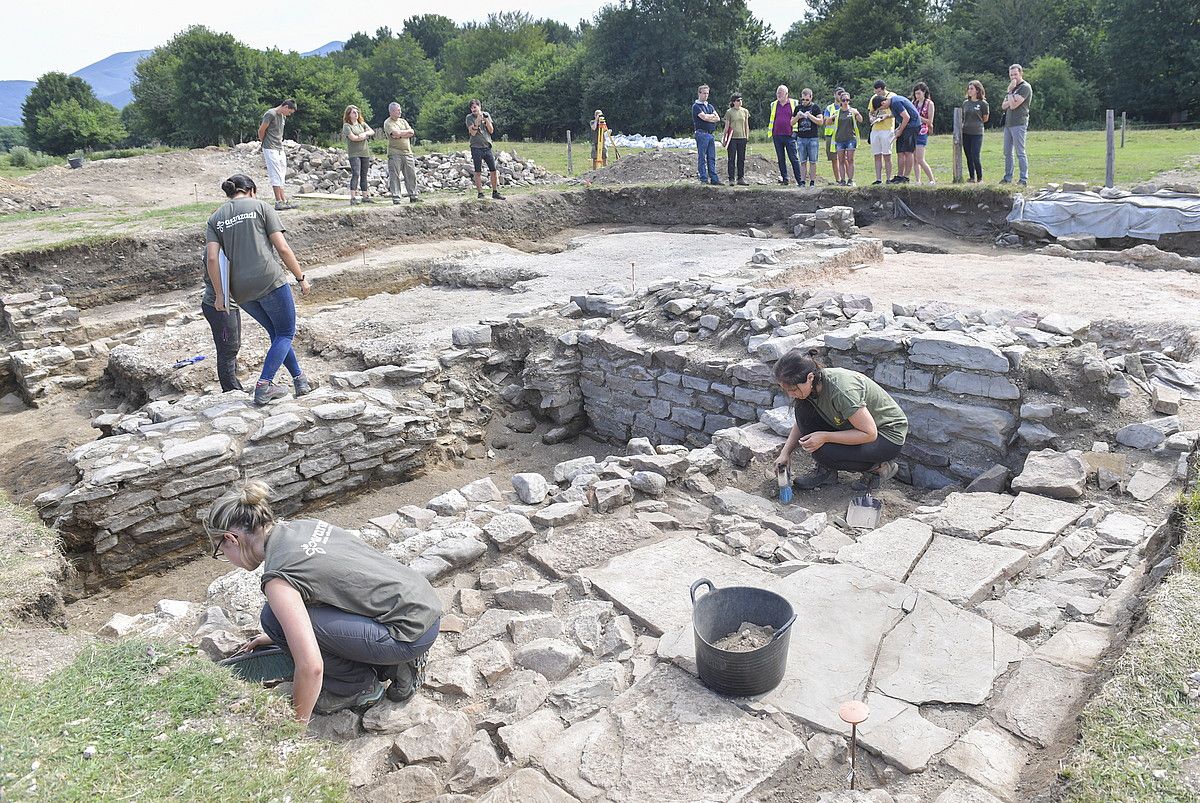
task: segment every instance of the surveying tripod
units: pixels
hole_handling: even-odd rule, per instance
[[[596,125],[593,143],[594,148],[593,169],[598,169],[606,164],[606,147],[610,145],[613,149],[616,159],[621,157],[606,123],[605,117],[601,114],[595,121]]]

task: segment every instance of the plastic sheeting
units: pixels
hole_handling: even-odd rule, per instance
[[[1024,221],[1041,225],[1055,237],[1072,236],[1092,236],[1102,238],[1132,237],[1155,241],[1163,234],[1200,231],[1200,196],[1163,190],[1150,194],[1136,194],[1107,188],[1103,193],[1064,191],[1043,193],[1027,199],[1019,195],[1015,197],[1012,211],[1008,217],[1009,222]]]

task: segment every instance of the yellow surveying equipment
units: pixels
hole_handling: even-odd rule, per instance
[[[607,147],[611,145],[617,159],[619,157],[619,153],[608,129],[604,115],[598,109],[593,121],[595,131],[592,148],[593,170],[606,165],[607,161]]]

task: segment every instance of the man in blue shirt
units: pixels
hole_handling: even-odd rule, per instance
[[[898,158],[898,172],[888,183],[909,183],[909,173],[913,170],[915,162],[914,154],[916,146],[916,141],[921,125],[920,116],[916,108],[909,99],[898,93],[885,98],[882,102],[883,107],[889,108],[897,121],[897,128],[895,141]],[[875,83],[875,93],[883,97],[887,94],[886,87],[881,80]]]
[[[700,183],[705,184],[721,185],[716,168],[716,153],[714,132],[717,124],[721,119],[712,105],[708,102],[709,90],[708,85],[701,85],[698,89],[698,96],[691,109],[694,125],[694,134],[697,146],[697,169]]]

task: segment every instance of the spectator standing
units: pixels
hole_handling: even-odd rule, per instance
[[[908,175],[914,168],[914,155],[917,137],[921,124],[916,108],[908,98],[898,93],[884,98],[883,102],[891,112],[897,121],[896,146],[898,165],[897,173],[888,183],[909,183]]]
[[[839,185],[854,186],[854,158],[857,142],[857,126],[863,119],[861,114],[857,109],[850,105],[851,97],[848,93],[843,91],[839,98],[839,106],[832,120],[835,126],[835,147],[837,156],[840,163],[839,172],[842,178],[838,180]],[[825,123],[829,124],[831,118],[826,118]]]
[[[1028,175],[1028,163],[1026,151],[1026,137],[1029,119],[1029,108],[1032,96],[1032,86],[1023,79],[1023,67],[1019,64],[1012,64],[1009,69],[1010,81],[1002,107],[1004,111],[1004,136],[1005,174],[1000,184],[1012,183],[1014,169],[1013,160],[1013,152],[1015,148],[1019,171],[1019,184],[1023,186],[1027,185]]]
[[[813,101],[813,90],[806,88],[801,91],[801,100],[795,111],[796,121],[796,144],[801,166],[800,184],[802,185],[807,175],[809,187],[815,187],[816,168],[818,159],[818,138],[824,119]]]
[[[394,205],[401,203],[401,175],[411,204],[419,202],[416,179],[415,162],[412,149],[412,140],[415,136],[415,131],[401,115],[402,109],[399,103],[393,102],[388,106],[389,118],[383,122],[383,129],[388,145],[388,164],[389,190]]]
[[[980,157],[984,133],[984,126],[989,120],[990,110],[982,83],[977,80],[971,80],[967,86],[965,99],[962,105],[962,147],[968,168],[969,183],[978,183],[982,181],[982,167]]]
[[[868,114],[871,125],[870,136],[870,143],[875,165],[876,185],[883,183],[886,174],[886,180],[890,181],[892,174],[891,150],[895,132],[895,119],[884,101],[893,94],[888,92],[884,81],[876,81],[874,87],[875,91],[868,103]]]
[[[749,186],[744,177],[745,169],[745,161],[749,135],[749,110],[744,108],[742,94],[735,93],[731,97],[729,107],[725,113],[723,143],[728,152],[727,179],[730,184]]]
[[[694,126],[694,136],[697,146],[697,170],[700,183],[704,184],[721,185],[716,168],[715,128],[721,118],[708,100],[710,89],[707,85],[698,86],[697,98],[691,109]]]
[[[823,133],[825,140],[826,159],[831,162],[835,181],[841,185],[843,177],[840,173],[839,161],[836,157],[836,151],[834,143],[834,136],[836,132],[836,124],[827,121],[834,119],[839,108],[839,99],[841,94],[845,92],[844,88],[838,86],[834,91],[834,101],[823,110],[823,118],[826,122]]]
[[[477,198],[484,199],[484,193],[482,187],[482,164],[487,163],[490,173],[490,182],[492,198],[496,200],[505,200],[499,191],[499,176],[493,153],[493,145],[491,137],[494,132],[494,124],[489,113],[482,109],[482,105],[480,99],[472,99],[469,103],[469,112],[464,121],[469,134],[469,141],[474,170],[474,180],[477,191]]]
[[[206,251],[209,279],[214,289],[213,307],[218,312],[225,312],[225,293],[218,256],[222,250],[229,261],[227,294],[266,330],[271,341],[254,394],[254,403],[260,406],[287,396],[287,391],[272,382],[280,367],[285,366],[292,377],[297,398],[311,392],[313,386],[302,373],[292,345],[296,330],[295,303],[284,267],[298,280],[303,295],[310,293],[310,286],[284,236],[284,228],[277,212],[256,197],[256,184],[247,176],[238,173],[223,182],[222,188],[229,199],[208,220],[206,230]]]
[[[368,174],[370,161],[368,141],[375,133],[367,123],[361,119],[361,113],[355,105],[346,106],[342,134],[346,141],[351,170],[350,185],[350,205],[360,203],[355,194],[357,188],[361,193],[361,202],[366,203],[373,203],[368,191]]]
[[[285,99],[277,106],[267,110],[262,117],[258,131],[258,138],[261,144],[264,162],[274,196],[276,210],[280,211],[297,208],[294,204],[288,203],[285,196],[286,159],[283,147],[283,133],[287,118],[294,114],[297,108],[296,101],[292,99]]]
[[[798,104],[796,100],[789,97],[789,88],[785,85],[779,85],[776,92],[776,99],[770,104],[770,117],[768,125],[775,151],[781,177],[780,184],[788,185],[787,165],[785,158],[790,162],[795,180],[799,186],[803,186],[804,180],[796,150],[796,119]]]
[[[914,179],[917,184],[921,183],[922,170],[931,185],[936,183],[932,171],[925,159],[925,154],[928,143],[928,137],[933,131],[933,123],[935,111],[935,105],[930,96],[927,84],[919,81],[913,88],[911,99],[920,119],[921,125],[916,138],[916,147],[914,153]]]

